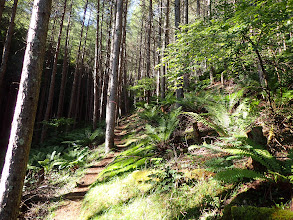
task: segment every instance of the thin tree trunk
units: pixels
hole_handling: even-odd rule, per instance
[[[124,8],[125,13],[124,18],[124,22],[123,37],[124,35],[123,41],[124,53],[123,58],[124,56],[123,68],[122,73],[123,71],[123,89],[124,107],[124,114],[127,114],[128,112],[128,99],[127,94],[128,96],[127,89],[127,56],[126,43],[127,31],[126,33],[127,20],[128,4],[128,0],[126,0],[125,9]]]
[[[100,122],[102,119],[102,105],[101,107],[103,100],[103,83],[105,75],[105,71],[104,70],[105,68],[103,64],[103,57],[104,59],[103,52],[103,30],[102,26],[104,22],[104,13],[102,13],[100,29],[100,44],[99,49],[100,47],[99,53],[99,57],[100,75],[98,83],[98,98],[99,96],[98,103],[98,117]],[[104,12],[105,8],[105,1],[103,1],[102,6],[102,12]],[[112,12],[110,12],[110,17],[112,17]],[[110,7],[109,10],[111,11]],[[109,30],[111,29],[110,27]]]
[[[75,121],[77,119],[78,111],[80,103],[80,99],[81,93],[80,95],[81,87],[82,76],[85,68],[84,67],[84,61],[86,54],[86,48],[88,32],[90,24],[90,20],[89,18],[86,30],[86,32],[83,47],[83,48],[81,56],[80,69],[81,67],[82,71],[78,73],[79,77],[77,90],[76,97],[76,103],[74,113],[74,117]],[[89,17],[90,19],[91,17],[91,12]]]
[[[185,0],[185,22],[184,20],[185,25],[188,25],[189,21],[189,4],[188,0]],[[187,66],[185,67],[184,80],[183,78],[184,82],[184,87],[186,90],[189,86],[189,72],[187,70]],[[187,33],[187,30],[186,31]]]
[[[4,9],[5,1],[7,0],[0,0],[0,22],[1,24],[2,14]]]
[[[119,90],[118,102],[117,103],[119,107],[118,111],[120,116],[124,113],[124,107],[122,106],[124,99],[122,100],[124,93],[124,79],[123,81],[124,75],[125,58],[126,44],[126,34],[127,16],[128,0],[126,0],[125,3],[126,4],[122,7],[124,8],[123,12],[122,31],[121,48],[120,53],[119,72],[118,77],[119,75],[119,82],[118,86],[120,87]]]
[[[96,31],[96,35],[95,54],[95,62],[93,78],[94,80],[94,103],[93,122],[93,129],[95,130],[97,127],[98,118],[99,114],[99,83],[98,85],[99,79],[99,62],[99,44],[100,46],[99,37],[99,30],[100,10],[100,0],[97,0],[97,16],[96,20],[97,24]]]
[[[111,6],[110,18],[108,30],[109,30],[108,35],[107,50],[106,67],[104,71],[104,76],[102,92],[101,104],[100,105],[101,111],[100,109],[101,114],[101,118],[104,119],[106,118],[107,96],[108,88],[109,76],[110,70],[109,65],[110,67],[111,51],[112,42],[111,40],[111,36],[113,36],[112,31],[114,30],[114,26],[115,22],[114,16],[115,18],[115,12],[116,8],[113,3]],[[113,12],[114,10],[114,14]]]
[[[19,208],[23,188],[23,184],[26,172],[32,138],[34,124],[37,108],[41,80],[41,76],[45,52],[45,47],[52,0],[35,0],[27,40],[27,46],[24,58],[22,73],[16,106],[12,126],[8,148],[0,183],[0,220],[17,220]]]
[[[71,21],[72,9],[73,1],[71,1],[69,17],[68,18],[68,23],[66,35],[64,52],[63,63],[62,72],[62,76],[60,90],[58,102],[57,118],[61,118],[63,114],[63,110],[65,91],[66,83],[67,79],[68,65],[68,51],[69,43],[70,29]]]
[[[127,50],[125,50],[124,53],[125,53],[124,55],[125,59],[124,64],[124,71],[123,69],[124,74],[123,81],[124,79],[123,87],[124,85],[123,89],[124,103],[124,112],[125,114],[129,113],[129,103],[128,99],[127,84]],[[126,44],[125,42],[125,46],[126,48]]]
[[[182,74],[180,73],[176,73],[178,74],[177,81],[176,97],[177,101],[180,101],[183,97],[183,91]],[[179,30],[180,14],[180,0],[175,0],[174,11],[175,9],[175,27],[177,31]],[[177,102],[176,105],[178,107],[181,105]],[[177,33],[175,36],[175,37],[177,41]]]
[[[49,92],[47,104],[44,119],[44,121],[48,121],[50,117],[51,110],[53,105],[54,93],[55,85],[55,81],[57,70],[58,59],[60,48],[61,41],[63,28],[64,19],[65,17],[67,4],[67,0],[65,0],[64,3],[63,9],[63,13],[61,19],[59,33],[56,48],[54,56],[53,68],[52,69],[51,80],[49,90]],[[47,126],[45,123],[43,126],[41,137],[41,142],[43,142],[46,137],[47,131]]]
[[[117,0],[117,5],[116,20],[114,36],[113,43],[113,49],[111,52],[111,71],[109,85],[109,95],[107,104],[106,119],[106,129],[105,148],[105,152],[108,153],[114,146],[114,138],[115,116],[115,111],[117,103],[116,102],[117,95],[118,79],[118,70],[120,50],[121,37],[122,27],[122,18],[123,4],[123,0]]]
[[[160,11],[158,29],[158,47],[160,50],[158,53],[158,64],[162,63],[161,62],[161,58],[162,54],[161,55],[162,48],[161,50],[162,45],[162,26],[163,8],[163,0],[161,0],[160,3]],[[159,99],[160,96],[160,84],[162,72],[162,68],[160,66],[157,71],[157,81],[156,94]]]
[[[166,10],[165,31],[165,44],[164,49],[166,50],[167,47],[169,43],[169,21],[170,5],[170,1],[168,0],[166,0]],[[165,64],[163,70],[161,82],[161,98],[164,99],[165,97],[165,83],[166,79],[165,76],[167,72],[167,64]]]
[[[41,92],[38,106],[37,117],[36,121],[39,122],[43,119],[44,110],[46,97],[48,90],[47,92],[49,85],[49,74],[51,73],[50,69],[51,71],[53,60],[53,44],[55,35],[55,31],[57,18],[57,12],[55,12],[51,33],[47,34],[50,36],[51,34],[51,36],[47,50],[45,54],[45,62],[44,79],[41,85]],[[35,130],[39,130],[41,125],[41,123],[39,123],[37,125],[37,129]],[[50,33],[50,28],[49,29],[48,33],[49,31]],[[50,23],[49,26],[50,27]]]
[[[142,63],[142,58],[143,38],[144,22],[144,9],[143,11],[141,23],[140,41],[139,51],[138,72],[137,77],[139,81],[142,77],[141,69]],[[145,6],[145,1],[143,0],[142,7],[143,9]]]
[[[200,13],[201,8],[200,10],[201,7],[200,0],[197,0],[197,17],[200,18],[201,12]]]
[[[146,57],[146,78],[150,78],[151,64],[150,58],[151,54],[151,42],[152,24],[152,0],[150,0],[149,3],[149,13],[148,22],[147,39]],[[147,90],[146,93],[146,99],[147,103],[150,103],[150,90]]]
[[[17,8],[18,0],[14,0],[14,1],[11,18],[9,26],[7,33],[5,42],[3,50],[2,59],[0,70],[0,84],[1,92],[2,88],[3,82],[7,67],[8,62],[8,58],[11,44],[13,34],[15,25],[15,22],[14,24]],[[0,94],[1,97],[4,94]]]
[[[74,75],[74,78],[71,91],[71,96],[70,101],[68,114],[68,118],[70,118],[74,116],[74,104],[76,101],[76,91],[78,83],[79,78],[80,60],[81,47],[83,34],[85,23],[87,7],[88,7],[88,0],[87,0],[85,4],[83,18],[81,30],[79,44],[77,55],[76,64]]]

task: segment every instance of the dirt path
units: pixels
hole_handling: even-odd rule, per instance
[[[77,220],[79,215],[80,215],[82,202],[85,195],[88,191],[91,184],[95,182],[99,173],[110,163],[114,160],[118,153],[114,153],[107,155],[108,156],[87,169],[85,176],[81,178],[78,182],[76,187],[69,193],[63,196],[65,202],[55,213],[53,220]],[[115,145],[121,146],[123,137],[127,134],[127,126],[124,120],[124,124],[122,121],[121,125],[117,126],[115,130]],[[119,150],[123,150],[122,147],[119,147]]]
[[[94,165],[87,169],[87,173],[78,181],[76,188],[73,189],[73,191],[63,196],[65,202],[55,213],[54,220],[76,220],[80,213],[80,212],[82,201],[85,195],[88,191],[91,184],[95,182],[97,178],[97,175],[114,159],[117,154],[118,153],[114,154],[109,155],[101,161],[100,161]]]

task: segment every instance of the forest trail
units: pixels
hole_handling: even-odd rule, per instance
[[[96,181],[97,177],[98,174],[110,163],[111,163],[117,154],[118,153],[112,153],[102,160],[98,162],[89,168],[87,170],[86,174],[77,182],[77,186],[71,192],[64,195],[63,196],[64,200],[64,204],[55,212],[54,220],[76,220],[80,213],[80,211],[83,199],[89,189],[91,184],[92,184]]]
[[[111,153],[106,156],[103,160],[98,161],[93,165],[87,169],[86,173],[77,183],[75,188],[70,192],[62,196],[64,200],[64,205],[60,206],[58,210],[56,210],[54,215],[53,220],[77,220],[81,212],[81,208],[83,199],[86,194],[90,188],[90,185],[94,183],[97,179],[98,174],[109,164],[112,162],[119,153],[121,151],[125,148],[124,144],[123,137],[129,133],[127,132],[133,131],[128,125],[136,121],[131,115],[129,118],[125,118],[119,122],[118,126],[116,126],[115,131],[115,137],[114,142],[118,152]]]

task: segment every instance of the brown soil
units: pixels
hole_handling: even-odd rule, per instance
[[[85,195],[88,191],[91,184],[92,184],[96,181],[97,177],[98,174],[110,163],[111,163],[117,154],[118,153],[112,153],[114,154],[109,154],[108,156],[91,167],[87,169],[87,171],[85,175],[77,182],[77,186],[69,193],[64,195],[63,197],[65,201],[64,205],[61,206],[55,213],[54,220],[76,220],[80,213],[80,212],[82,201]]]
[[[96,180],[98,175],[108,164],[112,162],[119,153],[118,152],[112,153],[102,160],[98,162],[89,168],[88,168],[86,173],[77,183],[75,188],[69,193],[63,196],[65,203],[61,206],[59,208],[54,214],[53,220],[76,220],[80,214],[82,202],[84,197],[88,191],[91,184],[93,184]],[[123,144],[124,144],[123,137],[127,134],[127,130],[131,130],[132,128],[126,126],[130,124],[135,124],[136,119],[130,117],[120,121],[119,124],[115,129],[115,137],[114,142],[118,149],[116,150],[120,151],[124,149]]]

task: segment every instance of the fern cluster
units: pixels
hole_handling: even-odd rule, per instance
[[[158,121],[157,120],[157,125],[146,124],[145,129],[146,127],[146,133],[148,136],[147,140],[148,139],[152,142],[158,146],[165,147],[165,145],[169,142],[174,131],[177,127],[179,123],[179,121],[178,117],[181,113],[181,108],[179,108],[172,111],[167,114],[162,114]]]
[[[222,142],[215,143],[212,145],[204,144],[203,146],[212,150],[220,152],[227,153],[234,156],[240,157],[244,156],[249,157],[261,164],[266,170],[262,172],[258,172],[254,170],[238,169],[227,167],[223,169],[217,173],[216,177],[221,180],[232,182],[246,178],[253,179],[262,178],[266,178],[269,176],[273,176],[275,181],[281,180],[288,180],[292,182],[292,174],[291,170],[293,165],[292,158],[288,158],[285,162],[277,160],[269,151],[265,149],[261,146],[256,144],[252,141],[244,137],[239,137],[237,138],[233,137],[231,138],[221,138]],[[226,160],[230,160],[231,158],[227,156]]]
[[[191,99],[195,106],[194,108],[203,108],[208,112],[200,114],[193,112],[187,112],[184,114],[191,116],[197,121],[201,122],[210,127],[216,130],[220,136],[226,137],[230,135],[232,136],[235,134],[244,134],[248,127],[252,124],[255,119],[257,114],[254,107],[258,104],[246,98],[243,98],[245,89],[240,90],[229,94],[208,93],[204,92],[199,94],[195,98]]]

